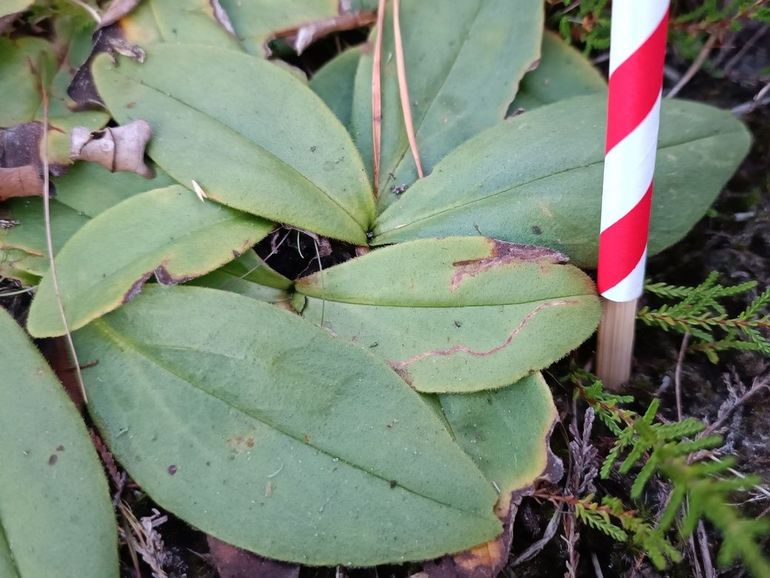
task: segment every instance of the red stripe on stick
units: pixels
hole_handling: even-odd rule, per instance
[[[653,190],[653,184],[651,183],[644,196],[626,215],[602,232],[599,239],[599,264],[597,284],[599,292],[602,293],[614,287],[629,275],[639,262],[646,250]]]
[[[611,74],[609,82],[608,119],[606,142],[606,151],[608,152],[638,126],[647,116],[653,107],[660,93],[663,66],[665,58],[667,31],[668,12],[666,12],[652,35],[625,61]]]

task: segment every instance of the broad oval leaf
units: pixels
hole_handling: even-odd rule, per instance
[[[0,384],[0,507],[0,575],[4,578],[50,578],[56,576],[86,578],[118,578],[118,566],[116,525],[108,489],[102,468],[82,419],[43,358],[11,317],[0,307],[0,365],[3,369]]]
[[[122,58],[116,67],[106,55],[97,56],[92,69],[99,92],[113,115],[122,123],[141,118],[152,124],[154,134],[148,153],[161,167],[179,182],[188,186],[195,179],[212,199],[241,210],[357,244],[366,244],[366,232],[373,217],[373,200],[361,159],[346,130],[322,102],[306,85],[285,71],[265,61],[240,53],[206,46],[186,45],[157,45],[148,49],[145,64]]]
[[[140,291],[145,281],[154,274],[161,283],[169,284],[178,283],[209,272],[244,252],[270,232],[273,225],[263,220],[210,202],[200,202],[192,192],[179,185],[137,195],[102,213],[86,224],[73,236],[56,256],[56,266],[63,304],[70,330],[74,330],[128,301]],[[30,309],[27,329],[34,337],[48,337],[66,333],[60,317],[53,281],[49,273],[43,278]]]
[[[592,94],[563,101],[514,117],[483,133],[451,153],[429,177],[415,184],[401,198],[377,219],[374,245],[406,241],[411,239],[451,235],[487,235],[508,241],[544,245],[564,252],[580,267],[595,267],[600,216],[606,110],[603,97]],[[686,101],[663,100],[648,254],[654,255],[682,238],[705,212],[748,152],[751,137],[745,127],[728,112]]]
[[[539,0],[465,0],[459,3],[440,0],[417,0],[403,3],[400,18],[406,71],[415,132],[422,164],[426,174],[449,152],[474,135],[502,120],[524,74],[538,60],[543,26],[543,3]],[[398,198],[391,188],[411,185],[418,177],[406,136],[399,96],[391,9],[388,10],[382,48],[382,146],[379,185],[379,205],[381,210]],[[371,87],[373,54],[371,50],[362,56],[357,72],[352,123],[354,134],[368,167],[372,167],[372,102]]]
[[[566,43],[558,34],[546,30],[543,35],[540,61],[536,69],[526,74],[521,83],[520,89],[508,110],[509,115],[524,111],[532,110],[538,107],[576,96],[598,93],[606,94],[607,83],[597,68],[577,50]]]
[[[90,411],[111,449],[132,476],[159,504],[199,528],[227,542],[274,559],[317,565],[342,564],[356,566],[428,558],[474,545],[498,535],[501,526],[492,512],[496,494],[469,458],[452,441],[439,417],[378,358],[331,336],[294,315],[266,303],[225,292],[194,287],[152,288],[123,308],[87,326],[75,335],[80,356],[100,362],[85,371]]]
[[[298,307],[305,318],[328,329],[332,334],[354,342],[384,358],[416,390],[426,392],[466,392],[502,387],[559,359],[592,334],[598,322],[600,307],[592,281],[577,268],[564,264],[562,255],[541,247],[517,245],[480,237],[460,237],[414,241],[385,248],[297,281]]]

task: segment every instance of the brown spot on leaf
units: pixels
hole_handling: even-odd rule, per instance
[[[178,470],[177,466],[173,464],[172,464],[167,467],[168,474],[172,476],[176,474]]]
[[[127,303],[128,302],[141,292],[142,287],[152,274],[152,272],[148,272],[141,276],[138,280],[133,283],[129,289],[124,295],[122,302]]]
[[[255,447],[255,439],[254,435],[250,434],[248,435],[239,435],[233,436],[227,439],[227,443],[234,453],[239,453]]]
[[[48,465],[51,466],[55,465],[57,463],[58,459],[58,455],[54,454],[51,454],[48,460]]]
[[[167,286],[174,285],[188,281],[193,278],[191,276],[175,275],[168,270],[163,264],[155,269],[154,273],[157,280],[160,283]]]
[[[492,239],[487,239],[491,249],[489,256],[477,259],[454,262],[453,265],[456,269],[451,280],[451,290],[455,292],[466,277],[474,277],[488,270],[506,265],[524,262],[547,263],[567,263],[568,257],[561,253],[552,249],[533,245],[513,243]]]

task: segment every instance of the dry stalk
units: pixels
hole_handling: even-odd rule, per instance
[[[405,128],[411,151],[417,170],[418,175],[421,179],[424,175],[415,134],[408,88],[402,38],[400,24],[400,0],[393,0],[393,21],[396,59],[400,101],[404,120]]]

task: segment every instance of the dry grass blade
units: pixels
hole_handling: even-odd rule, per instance
[[[75,370],[76,380],[84,401],[87,405],[88,400],[82,376],[81,368],[66,317],[62,300],[55,264],[50,212],[50,187],[49,164],[47,145],[48,141],[48,119],[49,101],[45,83],[41,72],[40,81],[41,99],[43,111],[43,125],[41,141],[41,148],[43,179],[43,201],[46,241],[49,264],[49,268],[58,308],[65,331],[65,336]],[[39,70],[43,70],[42,66]]]
[[[414,126],[411,111],[402,40],[400,25],[400,0],[394,0],[393,5],[393,21],[398,82],[399,86],[399,94],[407,136],[418,174],[421,179],[424,175],[414,130]]]
[[[375,198],[378,196],[378,187],[380,170],[381,148],[381,126],[382,122],[381,79],[382,39],[384,28],[384,19],[386,0],[379,0],[376,22],[376,33],[372,71],[372,134],[373,168],[373,186]]]

